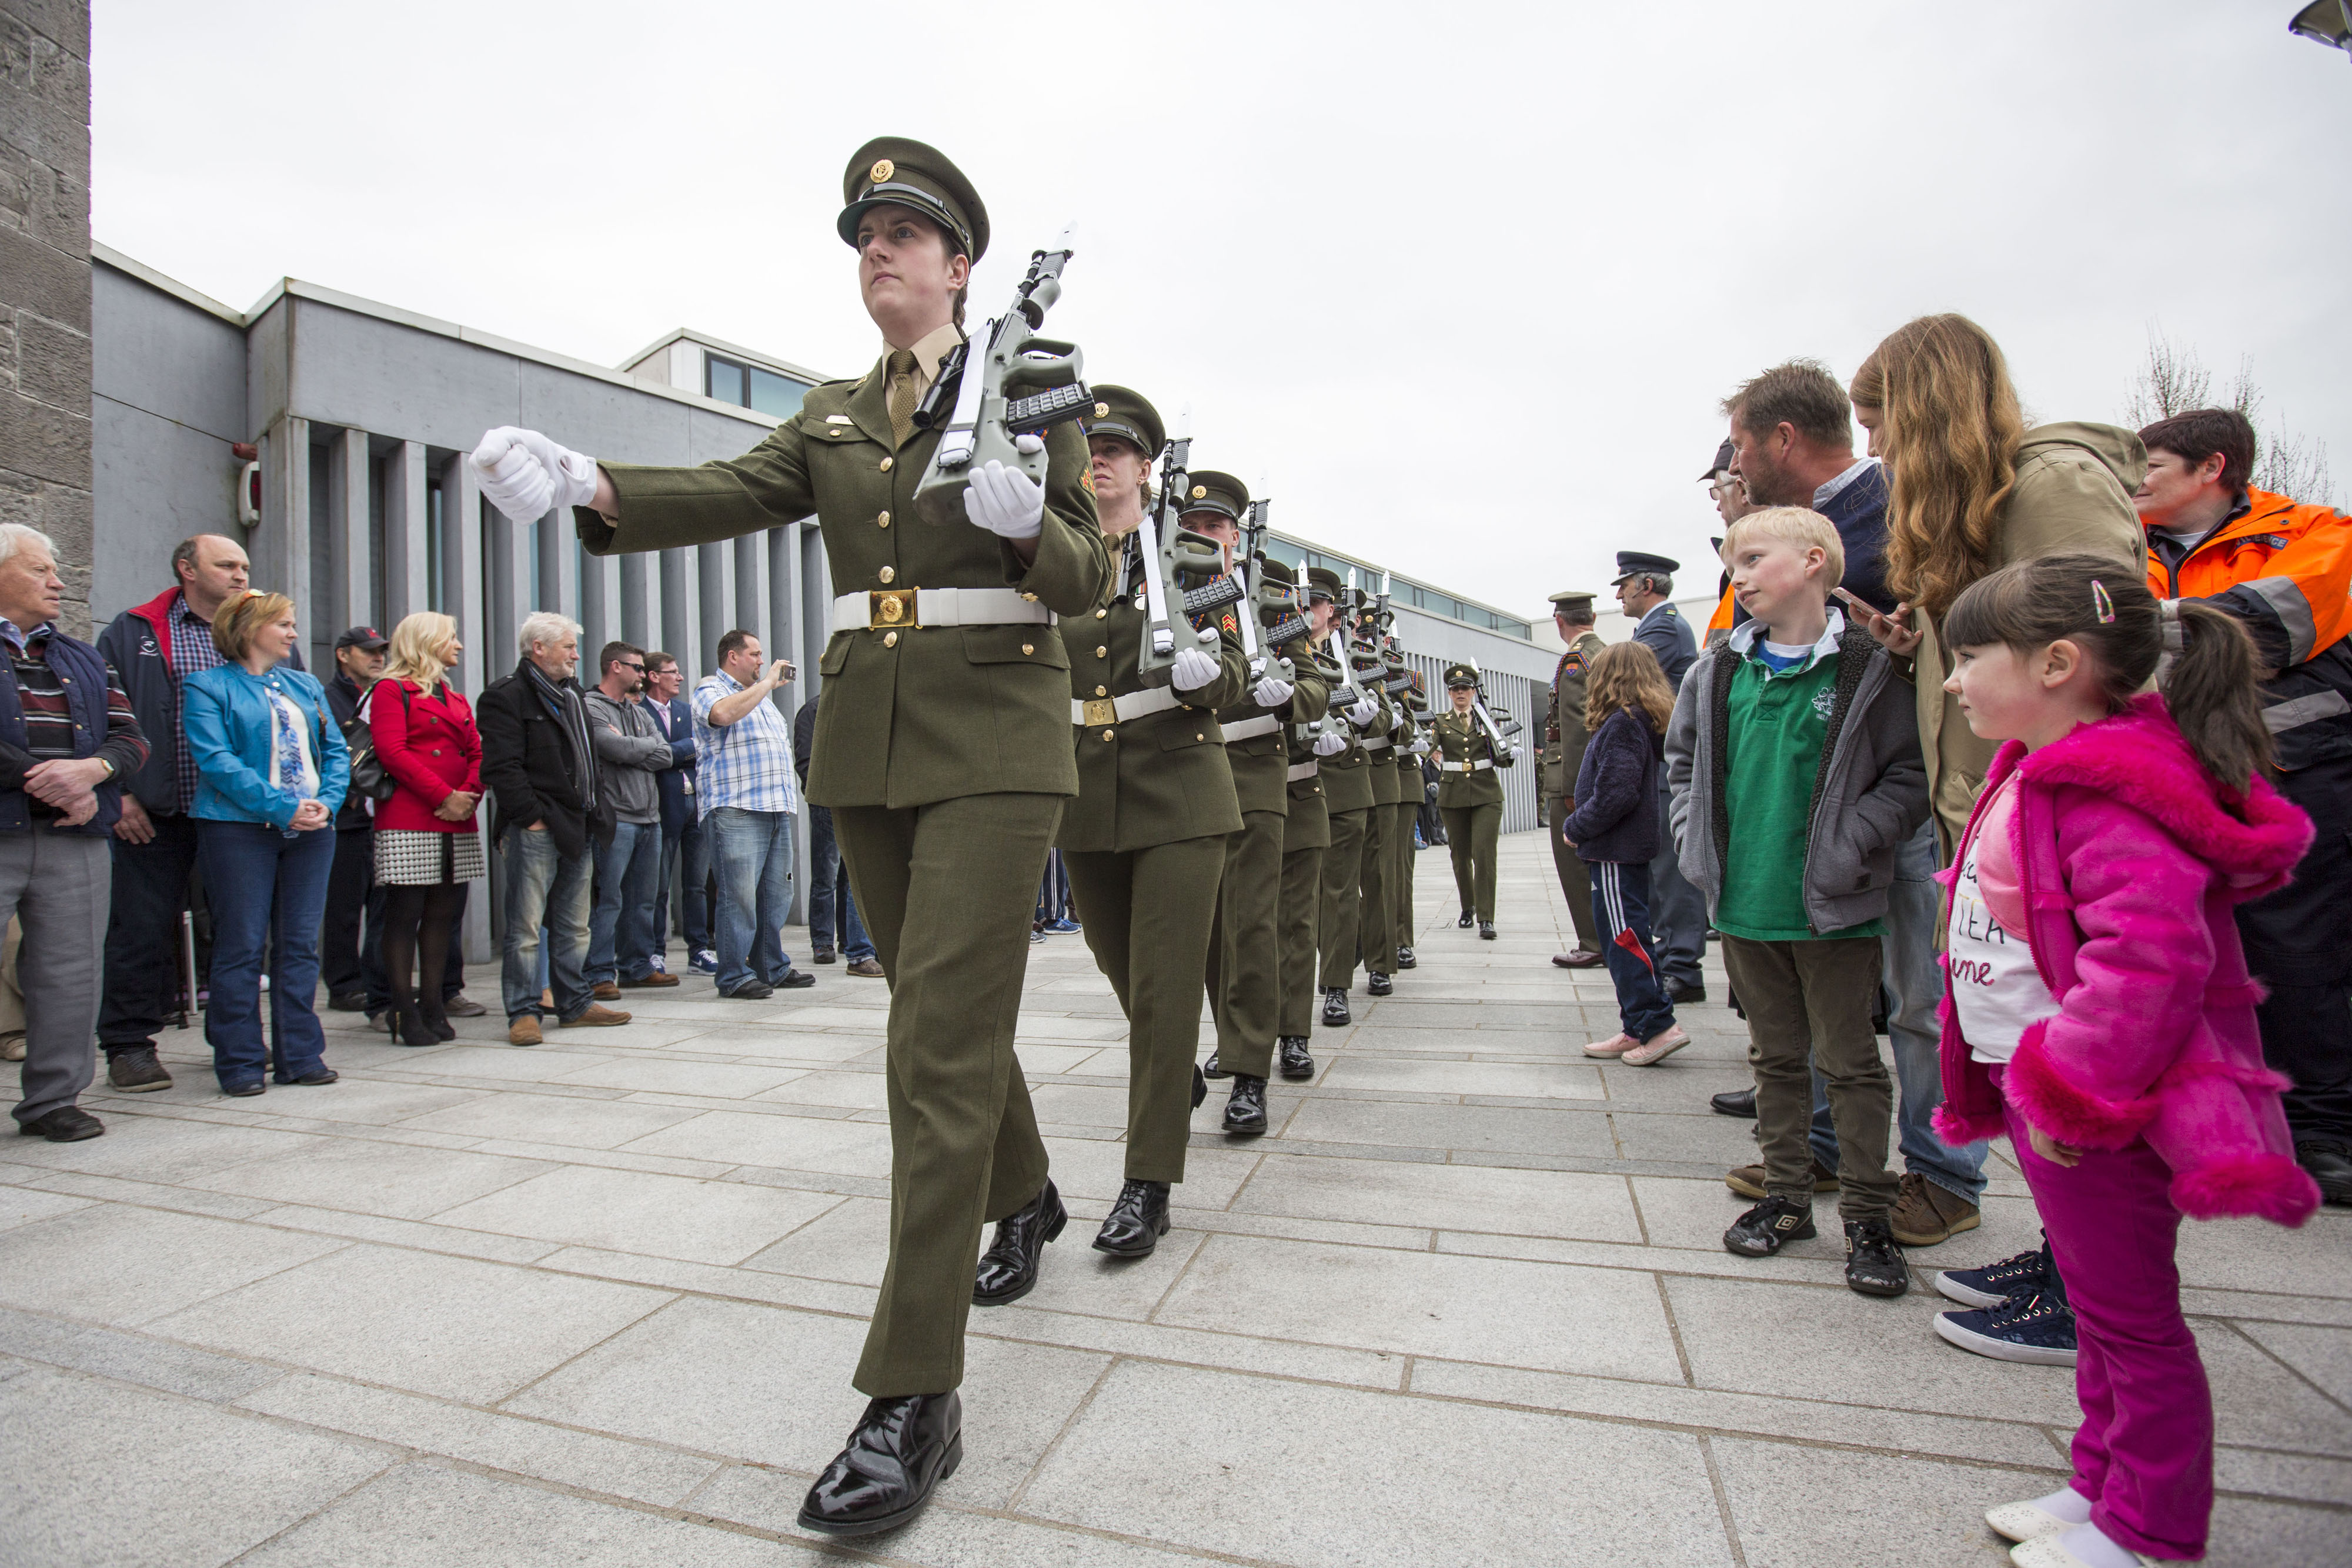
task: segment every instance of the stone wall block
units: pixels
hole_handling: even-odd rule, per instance
[[[89,6],[86,0],[0,0],[0,16],[11,17],[59,46],[69,54],[87,61],[89,54]]]
[[[90,329],[90,285],[89,262],[12,228],[0,227],[0,304],[37,314],[87,334]]]
[[[28,229],[32,186],[31,162],[20,149],[0,143],[0,225]]]
[[[18,148],[85,186],[89,179],[89,74],[85,62],[13,16],[0,15],[0,140]]]
[[[0,392],[0,468],[87,490],[92,482],[92,430],[91,418],[10,392]]]
[[[17,389],[21,394],[70,409],[89,407],[92,374],[92,340],[89,336],[30,313],[19,313],[16,324]]]
[[[12,315],[0,315],[0,392],[15,387],[17,372],[17,329]]]
[[[68,178],[43,163],[30,163],[25,226],[29,234],[56,248],[86,261],[89,253],[89,193],[86,184]]]

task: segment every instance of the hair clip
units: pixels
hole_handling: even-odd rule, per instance
[[[2116,612],[2111,597],[2100,580],[2093,579],[2091,584],[2097,621],[2102,625],[2112,624],[2116,622]]]

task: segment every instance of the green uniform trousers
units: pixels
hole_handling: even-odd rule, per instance
[[[1242,831],[1225,836],[1223,880],[1206,970],[1206,986],[1216,1027],[1219,1064],[1229,1072],[1265,1078],[1271,1071],[1278,999],[1277,919],[1282,871],[1284,816],[1271,811],[1244,811]]]
[[[1044,1186],[1049,1164],[1013,1046],[1035,897],[1065,798],[1051,794],[1003,793],[959,797],[916,808],[834,807],[835,831],[860,912],[890,984],[886,1065],[893,1155],[888,1261],[854,1386],[872,1397],[944,1392],[961,1385],[966,1325],[982,1226],[1019,1210]]]
[[[1286,851],[1283,857],[1278,920],[1278,981],[1277,1035],[1304,1038],[1311,1034],[1316,1013],[1319,917],[1322,903],[1322,878],[1328,850],[1321,846]]]
[[[1125,1176],[1128,1179],[1181,1183],[1183,1177],[1200,1028],[1199,978],[1205,970],[1229,835],[1185,839],[1133,852],[1062,852],[1087,942],[1129,1018],[1129,1109]]]
[[[1390,891],[1394,879],[1390,868],[1394,806],[1376,804],[1367,812],[1360,854],[1360,894],[1358,934],[1362,963],[1368,973],[1390,976],[1395,972],[1397,941],[1394,912]]]
[[[1329,812],[1329,844],[1325,853],[1318,934],[1321,957],[1321,987],[1346,990],[1352,986],[1358,957],[1362,850],[1368,819],[1377,808]]]
[[[1553,796],[1547,799],[1544,814],[1558,876],[1572,918],[1579,951],[1602,953],[1601,940],[1593,919],[1590,872],[1561,835],[1570,809],[1564,797]]]
[[[1419,800],[1401,801],[1394,809],[1390,830],[1391,851],[1392,950],[1414,946],[1413,883],[1416,862],[1414,833],[1419,809]]]
[[[1449,840],[1454,871],[1462,910],[1474,910],[1477,920],[1493,922],[1496,904],[1499,827],[1503,808],[1499,802],[1466,808],[1442,809],[1441,813]]]

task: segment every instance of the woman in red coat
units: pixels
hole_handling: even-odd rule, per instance
[[[449,934],[466,881],[487,874],[474,812],[481,793],[479,736],[467,701],[443,679],[462,653],[455,620],[442,613],[418,612],[403,619],[391,636],[389,664],[368,695],[367,713],[377,756],[396,789],[374,812],[374,875],[387,894],[381,950],[394,1015],[394,1037],[412,1047],[430,1046],[456,1037],[443,1012],[439,986],[427,985],[420,995],[412,979],[421,957],[423,975],[443,975]]]

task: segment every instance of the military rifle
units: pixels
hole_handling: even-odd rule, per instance
[[[1138,675],[1147,687],[1167,687],[1179,645],[1213,647],[1219,638],[1215,629],[1197,630],[1190,619],[1192,614],[1213,612],[1239,599],[1243,590],[1224,573],[1216,543],[1181,527],[1181,499],[1189,494],[1189,407],[1179,413],[1175,430],[1161,455],[1159,492],[1152,505],[1145,508],[1137,534],[1144,580],[1147,625],[1139,644]]]
[[[1495,753],[1495,766],[1498,768],[1511,767],[1516,759],[1512,753],[1515,743],[1510,737],[1521,733],[1524,727],[1505,709],[1497,706],[1490,710],[1483,693],[1483,673],[1479,671],[1481,683],[1474,700],[1474,713],[1489,736]],[[1477,672],[1474,663],[1471,667]]]
[[[1295,682],[1297,674],[1291,661],[1278,653],[1281,644],[1307,637],[1309,624],[1299,612],[1296,588],[1285,589],[1267,580],[1264,572],[1257,570],[1271,499],[1262,495],[1251,504],[1242,528],[1242,549],[1235,571],[1251,573],[1243,577],[1243,586],[1252,612],[1243,619],[1244,645],[1253,681],[1267,674],[1286,682]],[[1256,634],[1261,626],[1265,632],[1262,639]],[[1266,482],[1261,476],[1261,490]]]

